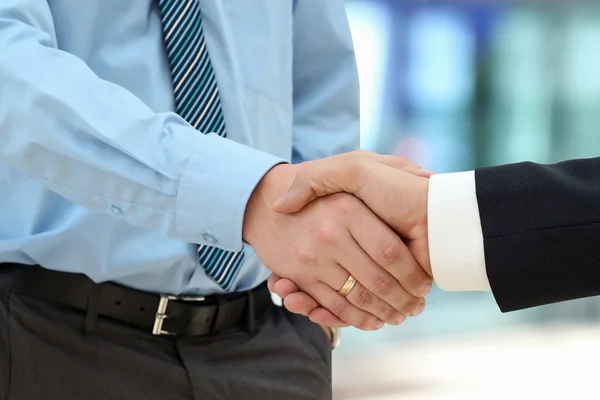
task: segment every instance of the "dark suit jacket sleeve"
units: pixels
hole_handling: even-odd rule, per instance
[[[480,169],[475,171],[476,192],[482,228],[487,275],[497,303],[504,312],[600,294],[600,158],[568,161],[552,165],[542,165],[528,162]]]

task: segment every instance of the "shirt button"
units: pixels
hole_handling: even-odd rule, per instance
[[[115,215],[119,216],[123,215],[123,213],[122,209],[114,205],[112,205],[111,208],[111,212]]]
[[[204,233],[203,236],[204,241],[213,245],[217,244],[218,242],[216,238],[212,234],[208,233]]]

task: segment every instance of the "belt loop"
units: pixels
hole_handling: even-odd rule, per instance
[[[90,334],[96,329],[96,325],[98,317],[98,307],[102,297],[102,285],[92,284],[89,293],[85,319],[84,324],[84,334]]]
[[[255,332],[255,305],[254,292],[250,289],[247,293],[248,300],[247,305],[248,309],[247,310],[247,324],[248,330],[251,336],[254,336]]]

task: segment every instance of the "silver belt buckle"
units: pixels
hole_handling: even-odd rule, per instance
[[[169,301],[174,300],[174,301],[195,302],[200,302],[205,301],[205,297],[181,296],[160,295],[160,298],[155,318],[154,325],[152,332],[153,335],[175,335],[176,333],[169,332],[162,329],[163,322],[168,317],[167,310]]]

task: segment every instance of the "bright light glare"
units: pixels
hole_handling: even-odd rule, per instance
[[[386,52],[388,48],[389,12],[382,3],[366,0],[347,3],[346,7],[355,49],[360,82],[361,140],[361,148],[373,150],[380,130],[383,111],[383,95],[385,75]]]

